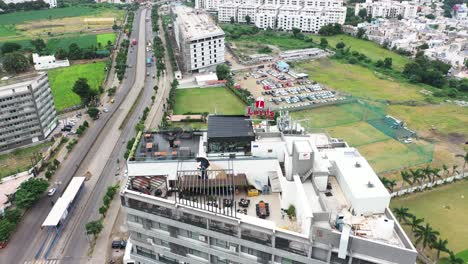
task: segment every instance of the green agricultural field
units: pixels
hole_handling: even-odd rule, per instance
[[[409,208],[410,212],[420,218],[424,218],[425,222],[429,223],[434,229],[439,231],[441,238],[449,240],[448,248],[455,252],[467,250],[468,246],[467,240],[468,234],[468,228],[464,228],[462,224],[468,221],[468,192],[468,180],[460,181],[460,182],[438,187],[432,190],[392,199],[391,206],[393,209],[401,206]],[[468,261],[468,252],[461,254]]]
[[[49,71],[49,79],[53,94],[56,108],[59,111],[72,106],[80,104],[80,98],[72,90],[73,85],[78,78],[87,78],[90,86],[97,91],[104,78],[105,70],[105,62],[99,62],[97,63],[81,64],[70,66],[70,67],[54,69]]]
[[[46,142],[30,147],[21,148],[17,149],[12,152],[5,154],[0,155],[0,178],[14,174],[18,172],[22,172],[30,168],[31,168],[31,157],[33,157],[34,153],[41,153],[48,147],[52,145],[52,142]]]
[[[407,101],[424,101],[425,96],[419,92],[423,87],[398,80],[393,80],[388,77],[383,77],[366,68],[358,65],[344,64],[328,59],[321,59],[313,61],[301,63],[295,66],[298,70],[302,70],[306,71],[311,79],[326,85],[332,89],[351,94],[356,97],[374,100]]]
[[[325,37],[327,40],[330,46],[335,47],[338,42],[342,42],[346,44],[346,47],[350,47],[351,51],[356,51],[364,54],[370,58],[374,62],[380,59],[383,60],[387,57],[392,58],[393,65],[395,69],[402,71],[405,65],[411,61],[407,58],[392,51],[385,49],[379,45],[373,42],[355,38],[351,36],[342,34],[344,35],[338,35]],[[319,43],[322,36],[313,36],[312,38],[314,42]]]
[[[116,34],[114,33],[106,33],[104,34],[100,34],[96,36],[96,43],[98,46],[100,42],[101,46],[101,47],[105,47],[109,40],[113,45],[114,43],[116,38]]]
[[[28,49],[32,49],[34,48],[31,43],[31,40],[29,39],[22,39],[20,40],[14,40],[10,41],[10,42],[14,42],[20,44],[23,50]],[[0,42],[0,48],[5,42],[8,42],[9,41],[7,41],[3,42]]]
[[[80,36],[69,37],[59,38],[55,38],[47,40],[47,44],[46,48],[48,52],[52,54],[54,53],[60,48],[67,50],[69,49],[69,47],[72,43],[76,43],[79,47],[83,48],[87,48],[91,46],[97,46],[97,40],[96,35],[82,35]]]
[[[205,112],[223,114],[245,114],[245,107],[242,101],[238,98],[226,88],[222,87],[215,87],[213,88],[204,88],[182,89],[176,90],[176,96],[174,110],[174,114],[184,114],[189,112],[196,113],[201,113]]]
[[[65,8],[56,8],[41,10],[30,11],[16,12],[5,14],[0,15],[0,25],[17,24],[29,21],[48,19],[56,19],[68,17],[84,16],[89,15],[97,14],[109,8],[101,8],[79,7],[67,7]]]

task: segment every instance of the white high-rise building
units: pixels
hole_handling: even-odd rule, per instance
[[[237,7],[237,21],[240,23],[246,23],[246,16],[249,16],[251,21],[251,23],[255,23],[255,19],[256,15],[258,12],[259,5],[253,4],[242,4]]]
[[[225,3],[218,6],[218,21],[224,23],[229,23],[233,18],[235,22],[237,19],[237,9],[239,5],[240,4],[230,3]]]
[[[418,6],[413,3],[408,1],[398,2],[399,1],[386,0],[380,1],[366,0],[366,3],[357,3],[355,7],[355,15],[357,15],[361,9],[366,9],[368,15],[374,18],[378,17],[387,18],[396,18],[401,15],[404,18],[413,18],[417,16]]]
[[[184,6],[174,6],[172,10],[174,17],[173,25],[175,38],[183,61],[183,69],[188,72],[204,72],[214,70],[217,65],[224,62],[224,41],[225,35],[223,30],[214,23],[208,14],[201,10],[194,9]]]
[[[3,1],[7,4],[13,3],[16,4],[18,3],[31,2],[35,0],[5,0]],[[57,0],[44,0],[45,3],[49,4],[50,9],[51,8],[53,8],[57,7]]]

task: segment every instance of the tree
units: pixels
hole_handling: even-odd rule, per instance
[[[62,48],[58,48],[60,49],[57,49],[54,55],[55,55],[56,59],[62,60],[67,58],[68,56],[68,54],[66,50]]]
[[[434,182],[436,178],[441,179],[442,179],[442,176],[440,174],[441,169],[439,168],[433,168],[431,172],[432,177],[433,175],[431,182]]]
[[[77,60],[82,58],[83,54],[83,52],[81,48],[75,43],[72,43],[71,45],[70,43],[68,55],[69,59],[73,60]]]
[[[387,57],[387,58],[384,59],[383,63],[383,67],[389,69],[393,68],[392,67],[392,58]]]
[[[49,184],[46,180],[38,178],[31,178],[21,184],[18,190],[15,194],[15,202],[18,207],[24,209],[30,208],[37,200],[48,188]]]
[[[233,17],[230,18],[230,23],[233,24],[235,23],[235,18]]]
[[[75,83],[72,89],[72,91],[78,95],[80,97],[82,105],[87,106],[88,106],[93,99],[94,99],[97,94],[94,90],[92,90],[88,83],[88,80],[85,78],[79,78]]]
[[[401,222],[407,223],[407,220],[413,216],[409,211],[409,209],[405,207],[402,207],[398,208],[394,208],[394,210],[393,210],[398,221]]]
[[[358,12],[358,16],[362,18],[363,19],[364,19],[368,16],[367,11],[367,9],[363,8],[362,10],[361,8]]]
[[[106,205],[102,205],[99,209],[99,213],[104,217],[106,216],[106,211],[107,213],[108,207]]]
[[[35,39],[31,40],[31,44],[35,47],[36,52],[40,53],[41,52],[46,48],[46,44],[44,40],[40,38]]]
[[[399,14],[397,17],[398,20],[402,20],[403,19],[403,15]]]
[[[440,258],[440,253],[442,252],[446,252],[448,253],[449,251],[447,247],[448,245],[448,240],[443,240],[440,238],[432,244],[431,247],[437,250],[436,263],[437,263]]]
[[[299,28],[293,27],[292,29],[292,33],[294,38],[299,38],[297,37],[301,32],[301,30]]]
[[[462,176],[466,175],[465,174],[465,170],[466,166],[468,163],[468,153],[467,151],[464,155],[460,154],[456,155],[456,157],[462,158],[464,162],[463,165],[462,172]]]
[[[457,169],[458,167],[458,165],[453,165],[452,168],[452,173],[450,174],[455,175],[459,173]]]
[[[423,250],[428,246],[435,242],[436,241],[439,234],[439,232],[435,230],[427,223],[425,224],[427,225],[417,228],[414,232],[416,245],[420,244],[421,242],[421,246]]]
[[[246,15],[245,18],[246,23],[249,24],[251,23],[251,17],[248,15]]]
[[[103,227],[103,225],[101,221],[99,220],[95,220],[97,221],[92,221],[87,223],[85,226],[86,232],[87,234],[91,234],[95,237],[102,231]]]
[[[14,208],[15,209],[10,209],[6,210],[4,215],[5,219],[9,221],[9,222],[16,223],[20,220],[22,213],[20,209]]]
[[[4,54],[5,54],[13,52],[20,50],[22,46],[20,44],[13,42],[5,42],[1,47],[1,53]]]
[[[411,180],[411,175],[406,171],[401,171],[400,173],[403,181],[407,183],[408,183],[409,186],[412,186],[413,184],[413,182]]]
[[[218,64],[216,68],[216,74],[218,78],[218,80],[227,80],[230,76],[230,69],[228,65],[224,64]]]
[[[328,42],[327,39],[323,38],[320,39],[320,44],[319,44],[321,48],[326,48],[328,46]]]
[[[335,35],[343,33],[342,27],[341,24],[336,23],[334,24],[330,24],[322,26],[319,31],[319,35],[323,35],[328,36]]]
[[[450,264],[464,264],[465,262],[462,258],[458,257],[452,252],[450,252],[449,261]]]
[[[359,28],[356,34],[356,36],[358,39],[362,39],[364,36],[366,32],[367,31],[363,28]]]
[[[416,183],[421,184],[421,180],[423,179],[423,176],[420,169],[415,170],[411,169],[409,171],[412,178],[413,183]]]
[[[4,220],[0,220],[0,241],[7,241],[10,237],[15,228],[16,227],[14,223],[7,220],[8,219],[2,219]]]
[[[423,44],[417,47],[418,50],[425,50],[429,48],[429,45],[426,43]]]
[[[27,71],[29,68],[30,64],[28,60],[25,56],[20,53],[16,52],[12,52],[5,55],[3,59],[3,67],[6,72],[11,73],[21,73]]]
[[[445,164],[443,164],[442,167],[443,170],[445,175],[443,176],[447,177],[448,176],[450,172],[447,165]]]
[[[338,49],[342,49],[346,46],[345,43],[341,42],[339,42],[336,44],[336,48]]]
[[[84,128],[85,127],[89,127],[89,123],[85,120],[83,123]]]
[[[375,64],[375,66],[380,68],[384,66],[384,61],[380,60],[377,60]]]
[[[412,231],[414,232],[415,230],[419,228],[424,221],[424,219],[418,218],[416,216],[412,216],[411,219],[411,221],[409,223],[410,226]]]
[[[436,18],[435,15],[431,14],[429,14],[425,16],[427,18],[432,20]]]
[[[99,110],[95,107],[89,107],[87,111],[88,114],[91,118],[96,119],[99,115]]]

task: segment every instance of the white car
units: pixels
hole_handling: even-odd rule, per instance
[[[110,112],[109,111],[107,108],[103,108],[103,112],[106,113]]]
[[[53,196],[55,193],[57,189],[55,188],[51,188],[48,192],[48,196]]]

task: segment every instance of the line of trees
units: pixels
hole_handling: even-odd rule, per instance
[[[407,225],[410,227],[415,239],[415,245],[420,251],[424,251],[427,247],[431,249],[436,250],[436,264],[440,258],[441,251],[449,254],[449,263],[454,264],[463,264],[464,260],[456,256],[452,251],[448,249],[448,240],[440,238],[440,233],[436,230],[429,224],[424,222],[424,218],[417,218],[414,214],[410,213],[409,208],[403,207],[398,208],[394,208],[393,211],[398,221],[402,224]]]
[[[46,179],[36,178],[30,178],[30,179],[22,183],[15,194],[12,202],[15,207],[12,207],[6,210],[4,216],[0,218],[0,242],[7,242],[15,230],[25,210],[31,208],[39,199],[48,188],[49,184]]]
[[[160,77],[162,72],[165,70],[164,56],[164,52],[165,50],[162,41],[159,37],[160,36],[155,36],[153,40],[153,47],[155,59],[155,62],[157,70],[157,75],[158,79]]]
[[[121,45],[116,57],[115,62],[115,69],[117,76],[118,80],[121,81],[124,79],[125,73],[127,66],[127,58],[129,43],[130,43],[128,39],[126,39],[122,41]]]
[[[2,9],[4,14],[5,13],[6,13],[18,11],[23,11],[36,10],[45,9],[50,7],[48,3],[46,3],[42,0],[32,1],[28,1],[16,3],[10,3],[6,4],[3,0],[0,0],[0,9]]]

